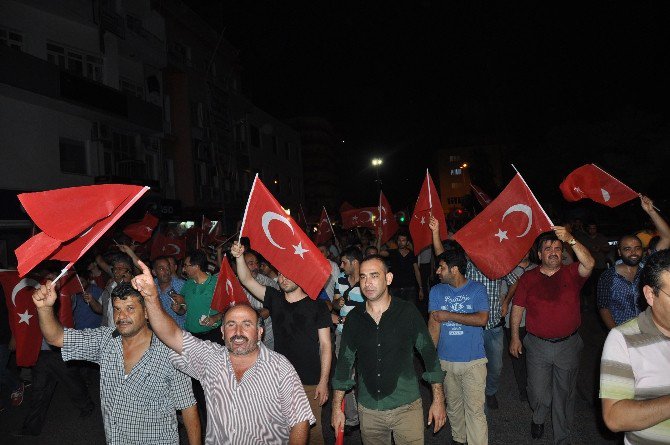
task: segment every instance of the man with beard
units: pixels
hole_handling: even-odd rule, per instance
[[[324,300],[313,300],[293,281],[279,272],[278,282],[281,292],[270,286],[263,286],[254,279],[244,259],[245,247],[237,241],[231,248],[231,253],[236,259],[238,277],[241,283],[254,297],[263,302],[264,308],[269,310],[273,322],[275,351],[285,356],[296,369],[316,418],[316,425],[311,429],[309,444],[323,444],[321,422],[321,411],[328,398],[328,385],[332,356],[332,343],[330,329],[333,323],[328,309]]]
[[[642,269],[643,247],[642,242],[636,235],[625,235],[618,241],[618,253],[622,262],[606,270],[599,279],[597,290],[597,303],[600,315],[607,328],[611,329],[639,315],[640,311],[638,303],[641,294],[639,285]],[[670,227],[654,208],[651,199],[641,195],[641,206],[650,216],[660,238],[655,250],[663,250],[670,247]]]
[[[510,324],[511,328],[510,353],[518,358],[520,353],[527,353],[527,377],[529,403],[532,410],[531,437],[538,440],[543,435],[545,418],[551,411],[553,430],[553,443],[557,445],[569,444],[571,439],[577,379],[583,342],[579,334],[579,328],[581,324],[580,291],[592,271],[595,262],[589,251],[563,227],[554,225],[553,232],[542,233],[537,239],[534,246],[540,260],[540,266],[523,274],[519,280],[514,298]],[[563,242],[569,244],[576,254],[577,261],[567,266],[562,265]],[[527,334],[523,342],[523,352],[519,331],[520,323],[525,310]]]
[[[82,330],[64,329],[55,317],[53,307],[57,297],[51,281],[34,292],[33,300],[37,308],[40,326],[45,339],[49,344],[62,348],[63,360],[87,360],[100,365],[100,398],[107,444],[179,444],[179,438],[176,410],[181,410],[191,445],[201,443],[200,425],[189,378],[171,365],[168,355],[170,350],[149,329],[144,297],[128,283],[119,284],[114,290],[112,299],[115,327],[104,327]],[[147,268],[148,279],[153,283],[151,275]]]
[[[225,313],[221,330],[224,337],[225,347],[215,343],[203,341],[180,329],[163,309],[148,268],[141,263],[142,274],[133,279],[133,284],[145,298],[151,325],[158,336],[172,351],[170,357],[174,366],[200,381],[208,397],[206,444],[230,443],[235,444],[285,444],[306,445],[309,435],[309,424],[316,422],[296,371],[285,357],[268,349],[260,341],[262,330],[258,314],[248,305],[233,306]]]

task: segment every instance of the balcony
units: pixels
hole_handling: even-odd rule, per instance
[[[98,110],[125,119],[134,124],[151,129],[159,133],[163,131],[163,121],[161,108],[137,98],[128,96],[117,90],[102,84],[60,69],[59,67],[31,55],[0,45],[0,84],[4,84],[54,99],[60,100],[78,105],[85,108]]]
[[[160,192],[160,182],[156,180],[149,178],[147,174],[147,167],[145,162],[136,160],[123,160],[115,163],[114,175],[95,176],[94,181],[95,184],[106,184],[115,183],[139,185],[151,187],[152,191],[156,192]]]

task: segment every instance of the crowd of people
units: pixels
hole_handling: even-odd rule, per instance
[[[43,263],[34,273],[44,283],[33,295],[44,342],[32,372],[28,414],[17,435],[41,435],[56,380],[63,383],[80,416],[89,416],[96,408],[85,383],[90,377],[99,378],[101,409],[107,444],[179,443],[178,425],[183,424],[190,444],[332,443],[339,430],[347,434],[359,429],[363,444],[418,444],[424,442],[425,424],[435,433],[449,421],[453,443],[476,445],[498,442],[489,434],[488,417],[501,406],[497,396],[505,353],[510,353],[519,401],[533,409],[524,438],[543,438],[546,418],[551,416],[554,444],[568,444],[575,439],[573,423],[582,340],[579,333],[583,311],[597,310],[609,334],[603,350],[600,392],[604,421],[612,431],[626,431],[626,443],[670,443],[670,372],[670,228],[647,197],[641,197],[641,207],[653,223],[656,237],[644,241],[634,234],[624,235],[613,247],[598,231],[597,224],[572,221],[541,235],[521,262],[503,278],[492,280],[484,275],[455,240],[441,241],[437,219],[430,217],[433,245],[415,256],[409,235],[402,230],[384,246],[373,232],[350,231],[317,247],[329,261],[333,272],[318,297],[307,293],[253,249],[248,239],[189,251],[182,259],[166,255],[149,260],[136,245],[118,237],[108,252],[99,251],[81,261],[78,269],[86,290],[72,296],[74,328],[64,328],[54,307],[58,302],[57,264]],[[22,404],[25,386],[7,360],[13,347],[5,303],[0,304],[0,365],[3,408]],[[234,306],[221,313],[211,308],[219,267],[227,254],[250,304]],[[428,385],[433,397],[425,414],[420,394],[420,379]]]

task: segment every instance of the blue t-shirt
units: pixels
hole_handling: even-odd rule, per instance
[[[438,355],[441,360],[456,362],[467,362],[486,357],[485,353],[482,327],[469,326],[450,321],[441,323],[440,332],[437,348]],[[487,292],[485,286],[478,282],[470,280],[460,288],[455,288],[447,284],[439,284],[431,288],[429,296],[429,312],[440,310],[458,313],[472,313],[489,311]]]
[[[75,329],[80,330],[90,328],[96,328],[101,326],[101,315],[94,312],[86,302],[84,301],[82,293],[77,293],[73,302],[73,316]],[[93,283],[88,285],[88,291],[96,301],[98,301],[103,291],[103,290]]]

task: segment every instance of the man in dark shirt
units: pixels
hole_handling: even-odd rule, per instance
[[[339,406],[346,391],[355,385],[351,372],[355,361],[358,378],[359,414],[362,441],[367,445],[385,445],[391,443],[392,434],[396,444],[422,444],[424,436],[423,413],[418,383],[413,363],[414,348],[421,354],[427,371],[421,377],[432,385],[433,399],[428,415],[428,422],[436,432],[446,423],[446,416],[443,387],[444,372],[440,368],[434,344],[420,314],[414,305],[390,295],[388,288],[394,277],[389,271],[382,256],[376,255],[364,259],[360,265],[360,286],[367,300],[365,306],[356,307],[349,313],[345,322],[336,370],[332,382],[334,391],[333,406]],[[331,422],[336,431],[343,430],[345,417],[341,410],[334,409]]]
[[[391,286],[391,290],[394,296],[413,303],[417,305],[417,295],[420,302],[424,297],[421,276],[417,258],[413,252],[409,245],[409,238],[407,234],[401,233],[397,235],[397,242],[398,248],[380,251],[380,255],[388,259],[390,270],[393,275],[393,283]]]
[[[315,426],[310,431],[310,444],[323,444],[323,438],[321,424],[321,408],[328,399],[328,384],[332,355],[332,344],[330,330],[332,322],[328,308],[323,300],[313,300],[293,281],[279,272],[278,281],[281,291],[268,286],[263,286],[254,279],[244,259],[244,246],[236,242],[231,249],[231,253],[236,259],[238,277],[243,286],[268,309],[273,321],[275,351],[285,356],[295,368],[300,378],[317,421]]]

